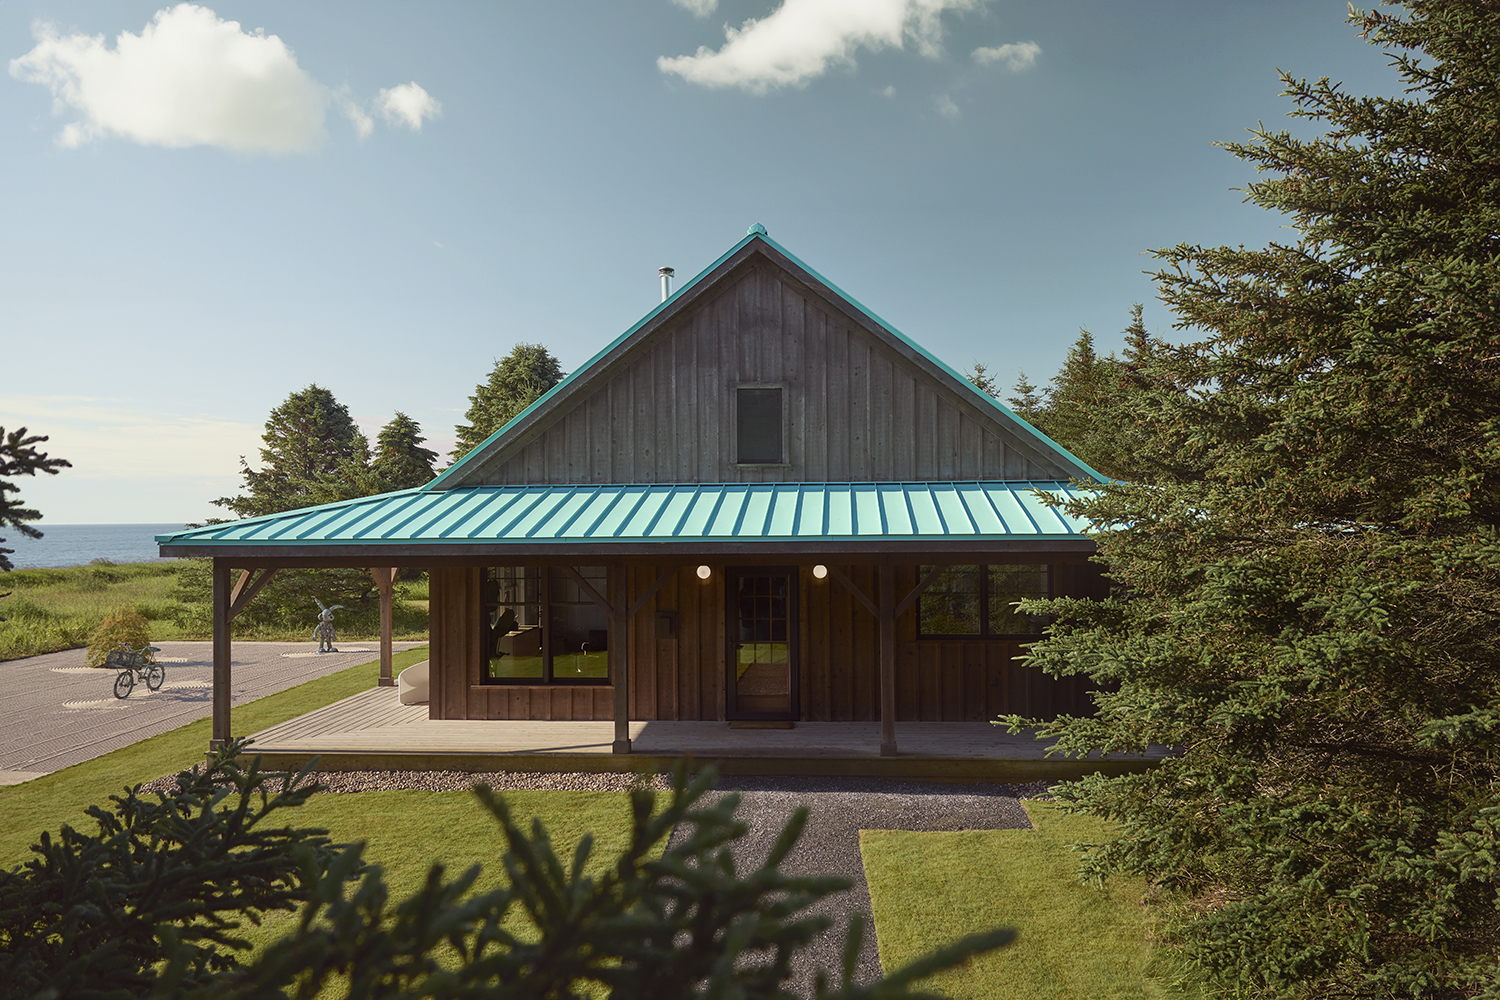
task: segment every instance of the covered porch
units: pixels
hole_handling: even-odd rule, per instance
[[[714,764],[721,773],[862,776],[1008,781],[1065,780],[1096,772],[1116,774],[1145,770],[1164,757],[1166,752],[1071,759],[1045,756],[1051,743],[1028,734],[1011,735],[987,722],[897,722],[894,727],[901,754],[881,755],[881,722],[801,722],[793,729],[736,729],[717,721],[629,721],[630,755],[615,753],[616,730],[613,721],[468,720],[428,718],[427,705],[402,705],[393,688],[377,687],[252,735],[252,751],[263,755],[266,767],[297,769],[318,756],[320,768],[331,770],[414,770],[599,772],[669,771],[681,761]]]

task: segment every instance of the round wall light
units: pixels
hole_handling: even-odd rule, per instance
[[[826,565],[819,564],[812,567],[812,574],[815,579],[820,581],[825,580],[828,576],[828,569]]]
[[[711,577],[712,573],[711,567],[707,565],[699,565],[696,570],[696,575],[701,580],[706,581]]]

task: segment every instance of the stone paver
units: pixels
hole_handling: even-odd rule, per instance
[[[0,784],[13,784],[75,764],[212,714],[212,642],[203,641],[162,641],[158,658],[165,664],[166,680],[158,692],[150,692],[139,682],[126,699],[115,699],[112,689],[116,671],[87,668],[82,648],[0,663]],[[240,706],[256,699],[379,657],[379,642],[340,642],[338,653],[316,655],[316,642],[285,643],[235,642],[232,648],[232,705]],[[395,643],[397,651],[421,645],[415,642]]]
[[[751,830],[732,847],[737,871],[745,872],[761,865],[796,806],[807,805],[810,814],[801,838],[781,868],[794,875],[845,875],[855,882],[850,890],[825,897],[812,911],[832,918],[833,926],[799,954],[788,989],[799,996],[812,997],[815,972],[823,967],[836,982],[842,958],[842,945],[851,915],[856,911],[864,913],[866,934],[856,970],[857,981],[868,984],[881,974],[869,892],[858,847],[858,831],[874,829],[953,831],[975,829],[1030,829],[1030,822],[1010,785],[983,783],[919,782],[870,778],[785,778],[744,776],[722,778],[714,797],[738,790],[742,799],[737,815]],[[673,842],[680,842],[686,831],[674,831]]]

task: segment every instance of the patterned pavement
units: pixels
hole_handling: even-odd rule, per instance
[[[114,670],[87,668],[82,648],[0,663],[4,684],[0,692],[0,785],[15,784],[90,759],[212,714],[212,643],[207,641],[162,641],[158,656],[167,671],[161,690],[151,693],[139,682],[125,700],[113,696]],[[379,642],[340,642],[338,653],[317,655],[315,642],[275,643],[239,641],[232,646],[232,704],[236,706],[379,657]],[[416,642],[395,642],[397,652],[420,645]]]

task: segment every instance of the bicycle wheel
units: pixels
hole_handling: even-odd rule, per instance
[[[145,675],[145,679],[148,690],[155,692],[160,689],[164,681],[165,672],[163,664],[158,663],[153,663],[148,666]]]
[[[122,699],[127,697],[133,688],[134,682],[133,674],[128,668],[119,673],[114,684],[114,693],[116,698]]]

